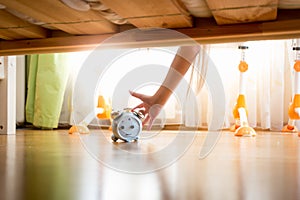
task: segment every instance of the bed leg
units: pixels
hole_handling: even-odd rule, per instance
[[[16,132],[16,57],[14,56],[0,56],[0,111],[0,134],[15,134]]]

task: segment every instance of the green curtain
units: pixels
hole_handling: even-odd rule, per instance
[[[69,67],[67,64],[67,54],[57,53],[53,54],[47,54],[31,55],[27,56],[27,65],[28,69],[27,74],[27,87],[26,114],[26,121],[33,124],[35,126],[41,128],[57,128],[59,120],[64,94],[65,89],[68,78],[69,72]]]

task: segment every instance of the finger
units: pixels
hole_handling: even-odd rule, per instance
[[[148,122],[150,118],[148,114],[143,121],[142,123],[144,127],[145,123],[146,125],[147,123]]]
[[[128,92],[134,97],[141,99],[141,100],[145,98],[145,96],[146,95],[142,94],[136,92],[130,91]]]
[[[131,109],[131,110],[135,110],[139,108],[145,108],[145,104],[143,103],[142,103],[138,105]]]
[[[142,114],[144,117],[147,113],[144,108],[143,110],[140,109],[137,111]]]

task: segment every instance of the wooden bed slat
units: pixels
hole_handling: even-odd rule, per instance
[[[213,15],[216,21],[219,25],[226,24],[246,23],[251,22],[264,21],[271,20],[275,20],[277,15],[278,0],[255,0],[251,1],[229,0],[207,0],[207,3],[212,12]]]
[[[113,24],[101,16],[99,12],[91,10],[87,11],[77,11],[70,8],[58,0],[45,0],[41,1],[29,0],[17,0],[13,1],[9,0],[0,0],[0,4],[4,5],[9,9],[16,10],[16,11],[31,17],[68,33],[73,34],[94,34],[111,33],[117,31],[117,26]]]
[[[31,24],[28,22],[24,21],[5,11],[0,9],[0,38],[8,40],[18,39],[35,38],[45,38],[47,35],[47,31],[43,28],[36,25]]]
[[[143,1],[139,0],[101,0],[102,3],[110,8],[115,12],[122,17],[127,19],[129,22],[137,27],[156,27],[171,28],[190,27],[192,26],[192,22],[191,18],[188,13],[185,9],[182,4],[177,1],[171,0],[147,0]]]

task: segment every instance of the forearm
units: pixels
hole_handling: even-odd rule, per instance
[[[175,89],[186,73],[193,62],[200,49],[199,46],[184,46],[179,48],[175,57],[172,63],[164,81],[160,87],[157,91],[154,96],[155,96],[157,100],[156,104],[164,105],[172,94]]]

